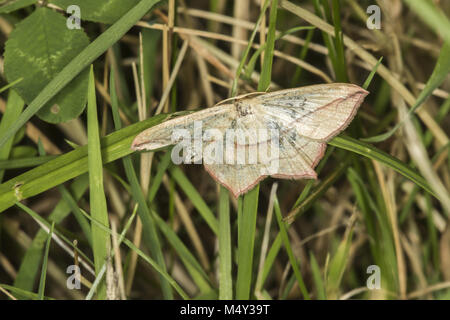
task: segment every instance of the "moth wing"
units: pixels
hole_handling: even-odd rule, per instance
[[[282,128],[286,128],[295,127],[299,135],[311,139],[325,142],[344,130],[352,120],[364,98],[369,92],[355,85],[335,83],[336,84],[315,85],[293,89],[283,90],[251,98],[249,102],[253,105],[257,113],[264,117],[264,121],[268,123],[273,122],[278,126]]]
[[[298,179],[305,178],[316,179],[317,175],[314,169],[323,156],[326,149],[326,143],[314,140],[300,136],[295,128],[293,128],[280,136],[279,147],[279,154],[276,173],[270,175],[276,178],[291,179]],[[276,166],[275,165],[272,161],[272,166]]]
[[[247,192],[255,186],[259,182],[264,179],[267,175],[261,175],[260,171],[263,165],[258,164],[247,165],[231,164],[214,164],[216,163],[208,164],[205,163],[204,166],[208,173],[217,181],[227,188],[236,197]]]
[[[258,156],[258,149],[260,146],[268,143],[270,139],[268,135],[260,134],[260,130],[267,132],[266,124],[252,109],[249,105],[245,116],[239,115],[232,122],[228,131],[224,132],[222,144],[217,149],[222,149],[223,155],[219,157],[220,161],[211,156],[205,155],[209,153],[205,151],[218,141],[215,141],[205,145],[204,153],[204,163],[205,168],[212,177],[232,192],[235,197],[246,192],[267,176],[266,164],[261,162]]]
[[[195,112],[187,115],[174,118],[147,129],[137,135],[132,144],[131,148],[135,150],[153,150],[165,147],[177,143],[176,139],[176,135],[188,135],[193,138],[195,126],[201,122],[202,130],[213,129],[224,131],[229,127],[236,116],[235,109],[232,104],[225,104]]]
[[[309,139],[298,135],[295,128],[286,131],[280,136],[278,140],[273,139],[268,141],[246,146],[246,164],[208,163],[204,164],[205,168],[212,177],[232,192],[235,198],[253,188],[258,183],[268,176],[285,179],[296,179],[307,178],[316,179],[317,175],[314,168],[322,157],[326,148],[326,143]],[[249,163],[249,157],[254,154],[258,155],[255,163]],[[240,145],[236,145],[235,152],[244,146]]]

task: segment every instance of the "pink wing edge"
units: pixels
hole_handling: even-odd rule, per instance
[[[241,195],[246,193],[252,189],[260,182],[269,176],[280,179],[290,179],[294,180],[303,179],[312,179],[317,180],[317,175],[315,171],[314,174],[305,173],[297,175],[285,175],[281,174],[267,175],[262,175],[258,177],[255,181],[250,184],[245,188],[241,190],[235,190],[232,186],[228,185],[214,174],[214,172],[208,169],[208,168],[205,164],[204,167],[205,169],[214,180],[218,182],[231,192],[236,199]],[[320,152],[312,163],[311,167],[312,171],[317,165],[324,155],[327,146],[325,142],[322,142]]]
[[[358,100],[355,104],[352,110],[352,111],[346,121],[338,128],[325,138],[319,141],[327,142],[328,141],[335,136],[346,129],[353,120],[358,110],[365,98],[369,93],[368,91],[358,86],[353,84],[348,84],[350,85],[356,89],[354,93],[349,96],[359,95],[359,99]],[[327,107],[331,104],[335,102],[334,100],[333,102],[332,102],[321,107],[318,109],[322,109]]]

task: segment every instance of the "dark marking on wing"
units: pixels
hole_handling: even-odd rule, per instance
[[[244,104],[239,101],[235,103],[236,109],[239,117],[245,117],[245,116],[253,114],[253,112],[250,106],[246,104]]]

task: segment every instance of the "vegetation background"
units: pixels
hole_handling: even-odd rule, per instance
[[[8,0],[0,2],[0,34],[4,54],[1,60],[0,139],[0,299],[450,299],[450,173],[449,140],[450,2],[435,0],[381,0],[377,1],[333,0],[226,0],[117,0],[113,1],[67,0]],[[174,166],[170,160],[170,152],[132,153],[130,143],[139,132],[166,119],[173,112],[205,108],[233,95],[332,82],[351,82],[367,88],[370,93],[349,129],[329,142],[327,152],[317,169],[320,179],[294,181],[267,179],[240,199],[234,199],[198,165]],[[81,288],[74,290],[74,266],[81,269]],[[380,9],[380,29],[369,28]],[[80,7],[81,29],[76,29],[78,11],[69,5]]]

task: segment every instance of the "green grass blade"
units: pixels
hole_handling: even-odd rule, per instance
[[[22,300],[38,300],[39,298],[38,294],[35,293],[28,290],[26,290],[12,286],[5,284],[0,284],[0,287],[11,292],[17,299]],[[48,297],[44,297],[45,300],[55,300],[52,298]]]
[[[94,295],[96,290],[102,279],[106,271],[107,262],[105,261],[100,271],[96,277],[85,299],[87,300],[91,300]],[[125,225],[117,240],[118,244],[119,247],[121,243],[122,243],[124,238],[136,215],[137,210],[136,212],[137,207],[136,206],[132,214]],[[111,258],[113,258],[115,254],[115,250],[111,250]]]
[[[238,263],[236,287],[236,299],[242,300],[246,300],[250,298],[250,290],[253,276],[253,263],[256,222],[258,204],[259,190],[259,183],[256,187],[244,195],[243,199],[240,199],[241,205],[239,205],[238,214]]]
[[[160,268],[157,262],[152,259],[141,250],[135,246],[132,242],[127,239],[122,237],[124,244],[128,246],[131,250],[135,251],[138,255],[154,269],[165,278],[170,285],[176,290],[183,299],[188,299],[189,297],[173,278],[164,270]],[[91,223],[97,225],[101,229],[105,231],[106,233],[110,234],[113,232],[108,228],[107,228],[101,223],[97,221],[90,216],[86,213],[84,213],[85,217],[91,220]]]
[[[268,252],[264,263],[263,272],[261,278],[261,287],[262,287],[269,274],[272,269],[273,264],[278,254],[282,244],[282,238],[280,233],[278,233],[273,242]]]
[[[383,57],[381,57],[378,61],[377,63],[372,69],[369,75],[365,81],[362,87],[363,88],[367,90],[369,86],[373,79],[374,75],[375,75],[379,65],[380,65],[383,59]]]
[[[336,76],[336,80],[339,82],[348,82],[348,79],[345,59],[343,39],[343,34],[341,25],[340,12],[340,0],[332,0],[332,15],[335,32],[334,40],[336,51],[336,64],[335,68]]]
[[[300,52],[299,59],[304,61],[306,58],[309,49],[309,45],[314,35],[315,27],[312,26],[310,30],[308,32],[305,38],[305,43],[302,48]],[[303,68],[300,66],[296,66],[296,71],[292,79],[291,83],[291,87],[295,87],[298,86],[303,74],[302,75]]]
[[[210,227],[213,232],[217,235],[219,228],[219,224],[216,218],[213,213],[204,201],[202,197],[184,174],[179,167],[173,166],[175,167],[170,168],[171,176],[182,189],[194,206],[199,212],[203,218]]]
[[[441,106],[436,117],[436,121],[439,123],[443,123],[442,122],[450,111],[450,96]],[[431,143],[433,139],[433,136],[431,132],[429,131],[427,131],[424,138],[425,144],[428,147]]]
[[[268,43],[273,43],[271,42],[265,42],[263,45],[258,48],[249,60],[249,61],[245,69],[245,76],[246,78],[250,78],[254,71],[258,58],[264,50],[266,50]],[[282,39],[285,35],[288,35],[294,33],[298,31],[307,30],[312,31],[316,28],[312,26],[302,26],[298,27],[295,27],[288,30],[282,32],[277,36],[275,37],[275,41]],[[299,67],[298,65],[299,70],[301,69],[300,65]],[[273,57],[273,51],[271,54]],[[306,48],[307,50],[307,47],[303,47]]]
[[[20,267],[14,282],[14,286],[24,290],[31,291],[34,285],[36,276],[41,265],[40,263],[42,259],[45,241],[47,234],[44,230],[40,229],[35,236],[31,244],[23,257]],[[68,216],[70,212],[70,208],[64,200],[60,200],[49,216],[48,219],[56,224],[60,223],[64,218]],[[84,175],[77,178],[70,187],[71,190],[76,201],[81,198],[81,197],[87,189],[88,185],[88,175]]]
[[[166,271],[166,268],[161,246],[155,224],[154,220],[147,205],[146,200],[138,181],[130,156],[123,157],[123,162],[126,174],[131,187],[131,193],[135,201],[139,204],[138,209],[138,213],[142,223],[144,232],[143,231],[144,239],[154,258],[162,270]],[[111,88],[111,97],[114,120],[117,129],[121,127],[121,125],[118,110],[118,99],[113,85]],[[163,276],[160,276],[161,285],[164,297],[167,299],[173,299],[172,291],[169,284]],[[110,78],[110,82],[114,84],[114,72],[112,72]]]
[[[222,186],[220,186],[219,205],[219,299],[224,300],[231,300],[233,297],[232,260],[231,241],[230,218],[229,195],[227,190]]]
[[[295,207],[291,211],[284,219],[284,220],[290,224],[298,217],[315,203],[316,200],[325,193],[332,184],[342,175],[349,164],[349,159],[339,163],[330,175],[329,175],[307,196]]]
[[[90,246],[92,246],[92,233],[90,225],[88,221],[84,217],[81,212],[75,200],[70,193],[64,186],[65,185],[61,185],[57,187],[61,194],[63,199],[67,204],[70,208],[82,230]]]
[[[18,201],[15,205],[31,216],[36,222],[42,226],[46,226],[48,230],[51,228],[51,223],[50,223],[45,219],[38,214],[37,213],[26,206],[19,202]],[[90,260],[84,253],[74,246],[73,242],[67,238],[64,234],[55,229],[54,232],[56,235],[70,247],[74,250],[77,250],[79,256],[83,258],[85,261],[91,265],[94,263],[90,261]],[[47,235],[47,231],[44,231],[46,235]],[[47,237],[44,237],[44,242],[46,238]]]
[[[269,88],[271,81],[272,69],[274,48],[276,35],[276,25],[278,5],[278,0],[272,0],[270,11],[269,29],[267,34],[266,49],[265,47],[263,67],[261,71],[260,80],[258,84],[258,91],[265,92]]]
[[[245,50],[238,66],[236,70],[236,75],[231,88],[231,97],[235,96],[237,92],[237,88],[238,82],[244,66],[247,60],[248,55],[253,44],[255,38],[260,26],[262,18],[270,3],[270,0],[265,0],[263,7],[253,30],[248,42],[248,44]]]
[[[1,172],[5,169],[17,169],[31,167],[35,167],[43,164],[58,157],[57,155],[49,155],[45,156],[33,157],[7,160],[0,160],[0,174],[1,176]]]
[[[328,57],[330,60],[334,70],[336,71],[337,67],[337,55],[335,46],[333,41],[332,40],[330,35],[323,31],[321,31],[324,43],[328,49]],[[313,0],[314,7],[317,15],[325,21],[330,22],[331,18],[331,15],[328,4],[327,2],[322,1],[323,6],[325,10],[325,17],[322,13],[321,7],[319,1],[320,0]]]
[[[437,197],[425,179],[406,164],[394,157],[368,144],[352,138],[340,136],[329,141],[329,144],[364,156],[370,159],[378,161],[394,170],[418,185],[435,197]]]
[[[212,289],[209,278],[205,272],[202,268],[200,264],[196,259],[191,253],[178,236],[166,222],[162,219],[153,211],[152,211],[156,222],[160,231],[166,238],[178,255],[183,262],[195,283],[196,283],[201,293],[205,293],[210,292]]]
[[[353,231],[353,226],[349,226],[350,230],[347,230],[346,234],[340,244],[335,254],[331,260],[328,272],[326,289],[328,299],[337,299],[338,297],[340,285],[348,260],[349,251],[351,243]]]
[[[46,243],[45,249],[42,266],[41,273],[39,288],[38,293],[39,300],[44,300],[44,295],[46,279],[47,269],[49,251],[55,223],[53,222],[50,230],[48,234],[48,237]]]
[[[450,41],[445,43],[441,49],[440,54],[435,67],[425,87],[421,92],[419,96],[413,106],[408,110],[407,117],[411,117],[418,107],[420,107],[425,100],[431,95],[436,88],[438,88],[447,77],[450,72]],[[405,120],[397,123],[392,129],[387,132],[380,135],[375,136],[363,139],[361,140],[368,142],[380,142],[385,140],[389,138],[404,124]]]
[[[349,168],[347,172],[348,179],[355,193],[357,203],[363,215],[362,221],[365,223],[367,232],[370,239],[376,239],[376,241],[370,241],[370,247],[374,260],[374,264],[378,265],[382,270],[386,270],[381,275],[381,279],[382,287],[387,289],[387,291],[398,292],[398,277],[396,255],[395,247],[393,241],[392,229],[389,222],[383,203],[380,204],[384,207],[379,208],[372,196],[379,190],[373,189],[369,189],[365,184],[361,177],[357,174],[356,170]],[[373,188],[379,189],[377,184]]]
[[[303,296],[305,300],[310,300],[309,294],[304,283],[304,281],[299,268],[296,257],[294,255],[290,244],[286,226],[282,216],[278,201],[279,200],[275,197],[274,205],[274,209],[280,231],[281,237],[287,253],[296,278],[298,284]]]
[[[26,172],[0,185],[0,213],[15,204],[15,202],[41,193],[69,180],[88,172],[88,150],[87,146],[82,146],[42,165]],[[108,163],[123,157],[133,152],[130,147],[133,139],[137,134],[146,129],[161,122],[169,116],[167,115],[160,115],[132,125],[115,132],[101,139],[102,153],[102,159],[104,163]]]
[[[326,300],[326,291],[321,271],[316,259],[313,253],[311,251],[310,253],[310,265],[313,278],[317,293],[317,299],[322,300]]]
[[[69,191],[66,189],[64,185],[59,185],[58,189],[63,199],[69,206],[76,219],[82,230],[90,246],[92,247],[92,234],[90,226],[88,221],[84,217],[81,212],[76,202],[73,198]],[[41,141],[39,138],[38,143],[38,148],[40,156],[45,156],[45,151]]]
[[[305,200],[308,195],[312,189],[315,183],[315,181],[313,180],[309,180],[306,184],[296,201],[292,208],[294,209],[296,207]],[[327,148],[325,155],[319,163],[315,170],[318,176],[320,174],[323,168],[332,154],[335,149],[335,147],[329,147],[331,148]]]
[[[109,222],[103,183],[103,167],[100,142],[97,114],[97,109],[93,68],[91,67],[89,79],[88,92],[88,104],[87,108],[88,128],[88,157],[90,201],[90,211],[93,218],[101,223],[106,227],[109,227]],[[92,225],[92,246],[94,258],[95,270],[97,275],[108,256],[110,243],[109,234],[96,225]],[[98,289],[98,298],[102,300],[106,298],[106,286],[103,282]]]
[[[431,1],[423,0],[405,0],[406,4],[427,24],[438,34],[444,38],[446,42],[450,43],[450,21],[446,15],[441,9],[437,8],[435,4]]]
[[[8,95],[8,99],[6,105],[6,109],[1,119],[0,126],[0,136],[6,135],[12,124],[16,122],[24,106],[24,101],[20,97],[14,90],[10,90]],[[0,149],[0,160],[4,160],[8,159],[10,154],[14,139],[11,137]],[[4,170],[1,169],[7,169],[0,165],[0,183],[3,179],[4,173]]]
[[[171,152],[166,152],[163,157],[161,157],[160,161],[158,164],[156,173],[152,180],[151,186],[150,186],[148,194],[148,200],[150,203],[154,200],[155,196],[161,185],[164,174],[166,173],[171,163]]]

